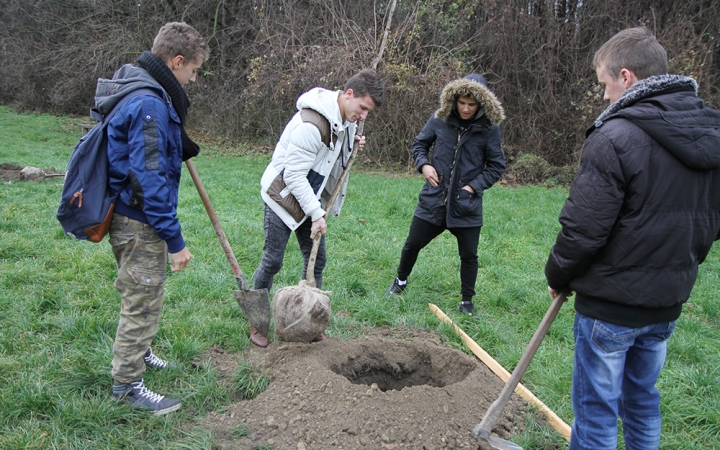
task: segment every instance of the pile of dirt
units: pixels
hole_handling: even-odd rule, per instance
[[[334,339],[313,344],[273,342],[266,349],[248,348],[244,354],[229,354],[217,348],[208,350],[204,356],[208,364],[229,378],[240,364],[247,363],[260,368],[273,378],[267,390],[252,400],[239,401],[221,412],[210,412],[203,424],[213,431],[219,449],[260,448],[265,445],[278,449],[485,449],[490,447],[473,436],[472,432],[505,384],[478,359],[444,345],[437,334],[426,330],[405,331],[403,336],[389,329],[376,329],[358,339]],[[523,427],[526,402],[514,394],[492,432],[506,440]]]
[[[50,177],[59,177],[64,176],[64,173],[58,171],[54,168],[39,169],[29,166],[20,166],[8,163],[0,163],[0,179],[6,182],[19,181],[38,181]]]

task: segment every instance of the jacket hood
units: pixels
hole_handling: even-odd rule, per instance
[[[720,168],[720,112],[705,107],[704,102],[696,96],[697,84],[693,78],[676,75],[662,75],[640,80],[624,92],[622,96],[602,113],[588,132],[600,127],[607,121],[616,118],[625,118],[643,130],[689,168],[696,170],[710,170]]]
[[[455,80],[449,83],[444,87],[440,97],[440,108],[435,112],[435,117],[444,120],[448,118],[453,111],[456,105],[456,101],[459,96],[472,96],[479,104],[478,113],[476,117],[481,117],[484,113],[490,121],[492,125],[496,125],[505,119],[505,112],[500,102],[497,98],[487,87],[484,79],[481,75],[475,74],[471,74],[464,78]]]
[[[116,71],[112,79],[98,79],[95,96],[95,107],[100,113],[104,115],[110,112],[115,105],[128,93],[137,89],[144,88],[150,88],[155,90],[167,101],[169,100],[161,86],[146,70],[131,64],[126,64]]]
[[[342,118],[337,100],[342,91],[334,91],[316,87],[306,92],[299,97],[296,104],[298,110],[309,108],[314,110],[321,114],[328,119],[332,129],[336,135],[342,127],[343,123]]]

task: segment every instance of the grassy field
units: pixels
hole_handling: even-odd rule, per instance
[[[183,410],[160,418],[133,411],[111,400],[110,359],[120,300],[112,285],[117,272],[107,239],[98,245],[66,238],[54,216],[62,184],[58,177],[39,182],[16,182],[0,184],[0,448],[74,449],[123,448],[214,449],[212,434],[197,423],[209,410],[222,410],[240,390],[250,397],[263,382],[246,367],[238,372],[230,388],[211,368],[189,369],[193,360],[214,345],[233,353],[251,345],[247,339],[248,325],[231,293],[238,286],[188,173],[184,171],[180,194],[179,214],[188,246],[194,257],[190,269],[168,277],[160,330],[153,346],[156,353],[186,365],[189,370],[145,374],[146,384],[160,393],[183,398]],[[448,232],[440,236],[421,255],[404,296],[387,300],[383,294],[393,277],[422,182],[417,176],[362,172],[353,172],[342,216],[329,218],[327,245],[329,257],[323,287],[333,291],[333,315],[328,333],[333,338],[351,338],[372,327],[425,328],[438,331],[452,347],[466,351],[461,340],[428,309],[427,303],[435,303],[502,365],[511,371],[550,304],[542,269],[559,227],[557,216],[568,191],[562,188],[496,186],[485,194],[485,221],[480,244],[480,271],[477,284],[479,318],[463,318],[457,311],[459,300],[459,264],[455,240]],[[670,342],[667,363],[658,384],[663,397],[663,450],[720,448],[720,304],[717,300],[720,257],[717,245],[701,268],[698,281]],[[194,161],[241,267],[250,278],[261,257],[263,234],[259,179],[270,155],[229,156],[227,151],[207,147]],[[48,116],[20,115],[0,106],[0,162],[63,170],[80,132],[79,121]],[[571,423],[570,386],[573,349],[572,326],[574,311],[570,302],[563,307],[523,379],[523,383],[565,421]],[[274,289],[298,283],[302,263],[297,244],[291,240],[284,268],[276,278]],[[541,449],[548,442],[562,443],[563,439],[550,430],[531,427],[525,435],[512,439],[527,449]]]

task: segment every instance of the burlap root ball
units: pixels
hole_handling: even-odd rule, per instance
[[[310,342],[321,334],[327,328],[331,312],[330,301],[327,292],[308,286],[301,281],[301,285],[284,287],[277,291],[273,299],[273,313],[276,333],[279,341],[298,342]]]

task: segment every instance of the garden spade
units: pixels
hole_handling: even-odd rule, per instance
[[[359,150],[359,146],[356,141],[354,141],[352,150],[345,167],[326,205],[326,211],[330,211],[338,195],[343,184],[349,173],[350,169]],[[306,272],[306,276],[307,284],[314,288],[316,285],[314,274],[314,269],[317,254],[322,236],[318,232],[313,241],[313,245],[308,262],[308,266]],[[356,134],[359,136],[363,135],[364,121],[360,121],[357,128]]]
[[[526,370],[536,351],[560,309],[562,303],[566,301],[566,294],[561,293],[553,300],[551,305],[541,322],[510,377],[503,388],[499,396],[493,403],[488,410],[480,423],[474,428],[473,433],[476,437],[485,441],[493,448],[499,450],[522,450],[522,447],[507,440],[491,435],[491,431],[497,422],[503,410],[507,404],[512,394]]]
[[[329,291],[323,291],[317,288],[314,272],[317,255],[322,238],[322,234],[318,232],[313,239],[313,246],[308,259],[305,280],[301,280],[297,286],[287,286],[278,290],[273,299],[275,323],[275,329],[279,340],[287,341],[308,342],[323,335],[329,321],[330,309]],[[330,211],[348,175],[356,155],[359,151],[359,144],[354,140],[352,150],[345,167],[338,180],[325,207],[326,211]],[[362,135],[364,123],[360,121],[357,130],[357,135]]]
[[[213,207],[192,161],[187,159],[186,164],[192,178],[215,230],[225,254],[233,269],[240,290],[232,291],[239,305],[248,319],[252,327],[264,337],[268,336],[270,317],[270,307],[267,289],[250,290],[244,275],[239,266]]]

